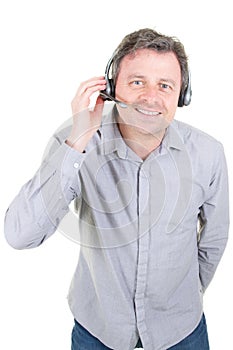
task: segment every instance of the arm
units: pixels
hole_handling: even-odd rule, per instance
[[[204,291],[207,288],[215,272],[219,262],[222,256],[227,242],[229,225],[228,181],[227,168],[223,149],[220,144],[218,149],[216,152],[214,173],[209,186],[208,195],[204,203],[200,209],[200,213],[199,217],[201,225],[200,239],[198,244],[199,264],[199,270],[200,278]]]
[[[5,218],[5,235],[6,239],[11,246],[17,249],[32,248],[38,246],[55,232],[58,225],[69,209],[68,205],[78,195],[79,190],[77,173],[78,169],[74,168],[74,164],[81,163],[82,154],[79,154],[63,142],[55,139],[53,145],[54,153],[43,162],[41,166],[31,180],[26,183],[22,188],[7,210]]]
[[[80,189],[78,175],[80,166],[85,156],[83,151],[91,138],[98,128],[101,122],[103,106],[104,102],[98,98],[93,113],[88,110],[91,95],[95,92],[105,88],[105,80],[102,78],[93,78],[81,84],[72,103],[73,119],[73,123],[71,131],[66,139],[65,135],[55,137],[49,154],[43,162],[33,178],[24,185],[7,210],[5,218],[5,235],[6,239],[11,246],[17,249],[32,248],[38,246],[55,232],[59,224],[63,218],[69,211],[69,205],[73,199],[80,195]]]

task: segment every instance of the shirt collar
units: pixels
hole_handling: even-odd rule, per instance
[[[166,130],[165,135],[162,142],[162,146],[163,146],[166,148],[181,150],[184,150],[185,147],[182,135],[180,134],[178,126],[176,120],[173,120]]]

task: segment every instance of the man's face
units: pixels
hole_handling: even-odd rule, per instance
[[[116,98],[132,106],[124,109],[118,106],[121,122],[138,129],[141,134],[150,134],[154,135],[164,131],[171,122],[173,120],[177,106],[181,87],[181,71],[179,63],[174,53],[170,52],[166,53],[159,53],[151,49],[140,49],[133,55],[127,55],[122,59],[119,72],[116,83]]]

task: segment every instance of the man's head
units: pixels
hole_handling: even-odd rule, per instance
[[[182,44],[175,38],[163,35],[151,29],[141,29],[126,36],[119,45],[107,66],[105,75],[107,84],[106,91],[107,93],[118,100],[116,107],[118,111],[118,125],[124,139],[130,139],[132,147],[132,140],[138,145],[134,145],[135,150],[140,144],[147,148],[153,149],[160,144],[167,128],[174,118],[177,106],[187,105],[189,102],[188,94],[182,94],[186,91],[192,91],[189,82],[189,76],[187,58]],[[109,79],[110,66],[112,71],[112,78]]]
[[[112,65],[112,78],[115,86],[116,85],[119,72],[121,64],[123,58],[128,55],[133,57],[138,50],[143,49],[150,49],[155,51],[159,53],[165,53],[172,52],[176,57],[179,63],[180,68],[181,72],[181,81],[180,96],[183,96],[187,88],[189,81],[188,60],[184,48],[182,44],[177,38],[164,35],[161,34],[152,29],[145,28],[134,32],[126,36],[119,45],[116,50],[113,58]]]

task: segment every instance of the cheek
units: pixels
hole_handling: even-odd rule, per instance
[[[118,78],[115,85],[115,92],[121,94],[123,90],[124,92],[126,88],[126,85],[123,80]]]
[[[167,103],[165,109],[166,107],[166,112],[164,116],[165,116],[166,120],[170,122],[171,121],[172,121],[175,115],[178,103],[178,101],[174,101]]]
[[[117,83],[115,87],[115,97],[126,102],[130,103],[134,103],[135,101],[138,97],[138,92],[134,90],[133,90],[129,87],[128,83],[123,80],[119,80],[121,79],[117,80]]]
[[[168,113],[169,112],[174,114],[176,110],[178,105],[179,95],[175,95],[177,96],[172,96],[171,99],[167,100],[167,104],[166,104],[168,109]]]
[[[126,84],[120,83],[122,84],[118,83],[115,88],[115,92],[116,98],[118,97],[119,99],[123,98],[128,100],[129,97],[130,99],[130,95],[131,95],[129,90]]]

